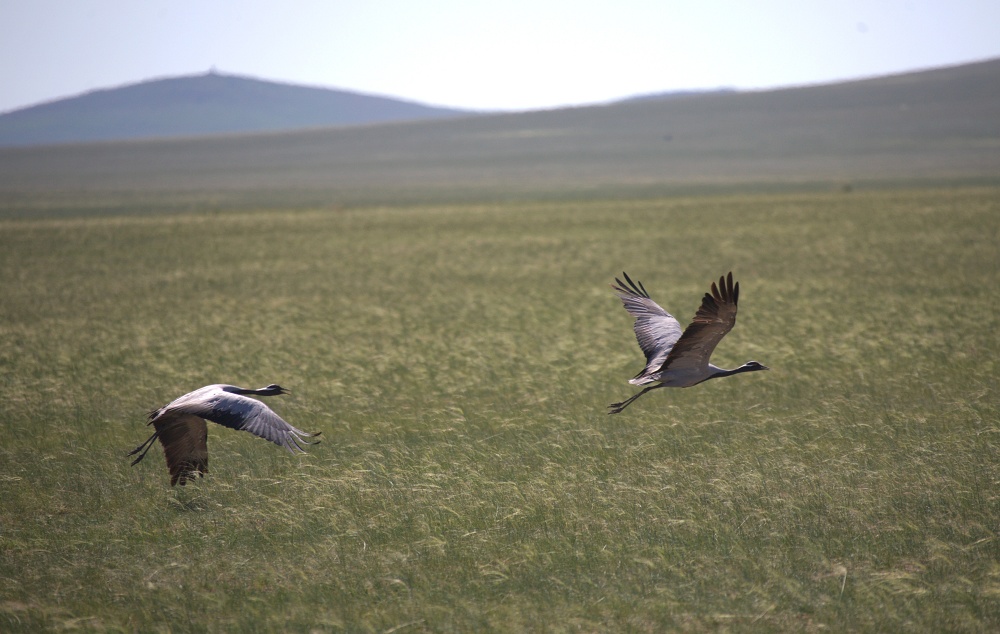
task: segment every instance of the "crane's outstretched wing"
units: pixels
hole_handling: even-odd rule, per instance
[[[721,277],[717,286],[713,281],[710,292],[704,295],[702,303],[693,320],[673,346],[668,356],[656,372],[660,373],[668,369],[677,370],[688,368],[702,368],[706,367],[713,352],[719,342],[735,326],[739,289],[738,282],[734,285],[731,271],[727,276]]]
[[[171,486],[178,484],[185,485],[188,480],[193,480],[196,473],[199,478],[208,471],[207,426],[206,421],[196,415],[179,413],[174,415],[163,416],[153,422],[157,436],[163,447],[167,465],[171,478]]]
[[[633,282],[627,273],[622,272],[627,284],[615,277],[616,285],[611,285],[623,303],[626,310],[635,318],[634,329],[637,341],[647,360],[646,367],[631,382],[638,384],[646,383],[640,379],[657,370],[663,365],[675,344],[682,335],[681,326],[676,319],[650,298],[641,282]]]
[[[195,415],[233,429],[246,431],[283,447],[292,453],[304,451],[300,443],[317,444],[307,439],[320,435],[305,432],[289,424],[262,402],[245,396],[224,391],[220,389],[204,398],[195,401],[175,402],[163,410],[179,411]]]

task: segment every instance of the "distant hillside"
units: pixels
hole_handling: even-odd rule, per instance
[[[238,207],[316,207],[521,199],[656,196],[695,192],[803,188],[837,191],[869,186],[923,186],[945,183],[1000,184],[1000,59],[985,62],[844,83],[756,92],[714,93],[662,100],[641,100],[598,106],[290,132],[0,149],[0,215],[52,214],[91,203],[99,213]]]
[[[92,91],[82,95],[26,108],[0,115],[0,146],[15,146],[160,137],[194,136],[210,134],[258,132],[441,118],[472,114],[466,111],[428,106],[406,101],[336,90],[292,85],[211,72],[203,75],[160,79],[109,89]]]

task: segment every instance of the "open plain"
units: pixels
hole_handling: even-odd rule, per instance
[[[947,154],[903,153],[915,176],[890,161],[883,180],[828,174],[819,168],[783,181],[780,165],[806,170],[792,153],[749,180],[726,180],[727,163],[693,190],[614,177],[587,189],[585,171],[527,184],[510,197],[485,163],[473,189],[434,179],[433,165],[413,163],[414,183],[345,182],[341,194],[311,189],[320,179],[276,159],[249,186],[201,163],[154,177],[180,141],[4,151],[0,243],[0,631],[483,631],[996,631],[1000,626],[1000,406],[998,322],[1000,189],[987,175],[991,154],[972,151],[949,173]],[[754,358],[773,370],[648,395],[615,417],[605,407],[635,392],[626,381],[643,366],[629,318],[608,285],[624,269],[685,324],[712,280],[732,269],[741,286],[739,323],[716,350],[715,363],[730,367]],[[171,490],[159,450],[133,468],[124,454],[147,437],[145,413],[188,391],[216,381],[256,387],[275,381],[292,391],[268,404],[301,430],[323,431],[323,443],[298,458],[253,437],[210,425],[210,473],[201,481]],[[141,150],[132,182],[100,161]]]

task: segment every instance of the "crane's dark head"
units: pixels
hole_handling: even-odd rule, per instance
[[[256,394],[265,396],[280,395],[289,393],[288,390],[276,384],[270,384],[267,386],[259,389],[255,391]]]

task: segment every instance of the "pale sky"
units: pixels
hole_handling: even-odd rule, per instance
[[[593,103],[653,92],[724,87],[754,89],[825,82],[880,75],[1000,57],[1000,0],[550,0],[511,0],[484,2],[469,0],[0,0],[0,113],[85,92],[159,77],[218,72],[402,98],[429,104],[474,109],[533,109]]]

